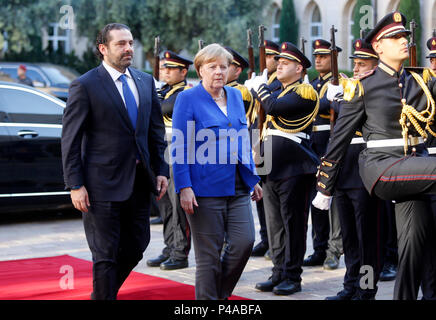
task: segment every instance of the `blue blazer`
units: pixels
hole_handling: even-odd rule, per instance
[[[227,86],[223,87],[227,95],[227,105],[228,117],[223,113],[213,99],[200,82],[196,87],[179,93],[176,100],[173,113],[173,132],[171,149],[175,188],[178,194],[182,188],[188,187],[192,188],[196,196],[211,197],[231,196],[235,194],[235,175],[238,170],[245,185],[252,191],[255,185],[260,179],[257,175],[253,159],[251,146],[242,96],[239,90]]]

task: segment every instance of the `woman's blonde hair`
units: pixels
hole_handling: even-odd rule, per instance
[[[231,53],[227,51],[224,47],[216,43],[208,45],[199,51],[196,55],[194,59],[194,66],[196,70],[198,76],[201,80],[201,78],[199,70],[202,65],[210,62],[214,61],[219,58],[223,58],[227,60],[228,64],[229,64],[233,61],[233,57]]]

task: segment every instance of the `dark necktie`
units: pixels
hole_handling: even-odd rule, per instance
[[[126,75],[122,74],[119,78],[119,79],[122,83],[122,85],[123,93],[127,111],[130,119],[132,123],[134,129],[136,129],[136,124],[137,120],[138,110],[134,96],[130,88],[127,83]]]

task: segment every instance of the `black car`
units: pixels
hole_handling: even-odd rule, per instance
[[[62,118],[65,102],[50,95],[28,86],[0,81],[0,213],[19,211],[34,211],[39,210],[71,208],[71,200],[68,191],[64,191],[61,157],[61,144]]]
[[[27,69],[26,76],[32,80],[33,86],[60,99],[66,101],[68,96],[68,89],[71,82],[79,76],[78,72],[66,67],[49,63],[36,63],[14,62],[0,62],[0,74],[7,74],[14,82],[18,78],[17,71],[20,64],[25,65]]]

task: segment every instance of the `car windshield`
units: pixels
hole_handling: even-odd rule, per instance
[[[60,85],[63,84],[70,84],[73,80],[77,78],[79,76],[75,72],[66,68],[58,66],[57,67],[49,66],[43,66],[42,68],[54,86]]]

